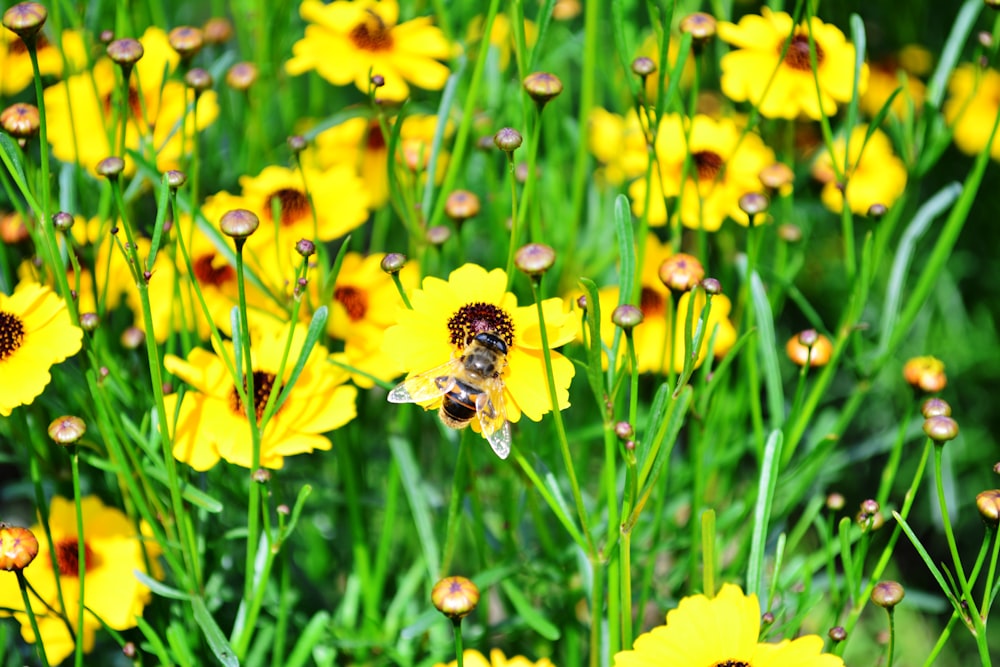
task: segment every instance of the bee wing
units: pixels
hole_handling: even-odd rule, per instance
[[[414,376],[406,380],[390,391],[387,398],[389,402],[398,403],[421,403],[441,397],[451,391],[456,382],[455,375],[462,367],[461,358],[455,358],[446,363]]]
[[[477,396],[476,402],[477,414],[483,435],[487,439],[493,450],[499,458],[506,459],[510,452],[512,439],[503,396],[503,384],[498,381],[493,381],[487,384],[485,391]]]

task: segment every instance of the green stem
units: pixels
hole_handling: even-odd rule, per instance
[[[456,658],[457,667],[463,667],[464,663],[464,656],[463,639],[461,627],[461,619],[456,619],[454,622],[454,634]]]
[[[49,663],[47,657],[44,645],[30,601],[28,593],[28,585],[22,570],[17,568],[15,572],[18,582],[26,612],[35,638],[35,646],[42,664],[45,667],[49,667]],[[82,638],[75,643],[82,646]]]
[[[79,455],[75,445],[71,457],[72,482],[73,488],[76,519],[79,591],[78,608],[77,630],[74,654],[74,664],[78,667],[83,667],[83,654],[84,644],[83,640],[85,628],[85,583],[87,562],[86,553],[86,545],[81,504],[82,499],[81,494],[79,468]]]

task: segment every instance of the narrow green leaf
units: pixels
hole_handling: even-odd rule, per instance
[[[440,575],[440,551],[437,539],[434,534],[427,494],[422,492],[423,483],[419,468],[405,439],[397,435],[390,435],[388,439],[389,447],[399,467],[403,482],[402,486],[409,503],[430,579],[437,580]]]
[[[632,301],[635,282],[636,260],[635,242],[629,201],[625,195],[618,195],[615,201],[614,210],[614,220],[619,253],[620,265],[619,273],[620,289],[619,304],[628,304]]]
[[[783,435],[780,430],[773,430],[769,435],[766,442],[759,480],[757,498],[754,510],[753,528],[747,575],[747,594],[758,594],[761,589],[769,521],[780,463]]]
[[[328,315],[328,307],[324,305],[317,308],[310,321],[305,340],[301,349],[293,370],[284,386],[271,414],[276,413],[287,399],[299,377],[319,337],[325,333],[325,326]]]
[[[516,587],[510,579],[506,579],[501,582],[501,587],[520,617],[537,633],[550,641],[557,641],[561,635],[559,628],[545,617],[526,597],[520,589]]]
[[[553,9],[555,5],[555,0],[542,0],[535,22],[538,27],[535,43],[532,49],[527,70],[527,72],[532,72],[536,71],[540,55],[543,51],[545,42],[551,23],[553,15]]]
[[[936,109],[940,109],[947,86],[948,81],[968,41],[969,36],[985,3],[981,0],[966,0],[954,21],[950,32],[942,50],[934,72],[927,86],[927,103]]]
[[[0,132],[0,147],[3,153],[3,162],[13,174],[23,195],[27,186],[27,182],[21,157],[21,152],[10,136],[4,132]]]
[[[207,608],[201,597],[195,597],[191,599],[194,619],[200,628],[213,653],[222,665],[229,667],[237,667],[241,663],[224,635]]]
[[[136,616],[137,627],[150,645],[145,647],[147,651],[157,656],[161,665],[175,665],[177,662],[167,648],[162,639],[154,628],[141,616]]]
[[[766,291],[757,271],[752,274],[750,287],[755,315],[755,322],[760,340],[759,349],[768,407],[770,425],[772,429],[779,429],[785,420],[784,407],[785,403],[778,359],[778,349],[775,337],[772,312]]]
[[[153,578],[144,572],[134,569],[133,573],[140,582],[151,590],[155,594],[166,598],[187,601],[192,599],[190,595],[179,590],[168,586]]]
[[[169,195],[170,188],[166,176],[161,178],[157,199],[157,212],[154,224],[150,250],[146,262],[146,270],[151,272],[153,269],[153,265],[160,246],[168,209]]]
[[[945,580],[941,572],[919,539],[909,526],[905,519],[897,512],[893,510],[892,514],[903,531],[907,536],[920,556],[928,570],[937,582],[946,596],[952,601],[953,607],[956,603],[952,594],[952,589]]]
[[[181,667],[192,667],[195,665],[194,658],[191,654],[190,639],[182,626],[176,621],[172,621],[168,626],[166,632],[167,641],[175,658],[175,662],[170,664],[175,664]]]
[[[312,616],[302,630],[291,653],[282,664],[286,667],[299,667],[308,664],[314,647],[322,641],[327,635],[327,627],[331,620],[329,613],[325,611],[319,611]]]

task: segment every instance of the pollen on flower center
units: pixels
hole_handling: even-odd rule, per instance
[[[713,667],[751,667],[750,663],[734,660],[727,660],[720,662],[716,663]]]
[[[79,549],[76,537],[68,537],[58,541],[54,544],[57,564],[61,576],[68,577],[79,577]],[[84,547],[85,571],[89,571],[96,566],[96,557],[85,540]]]
[[[662,315],[665,309],[663,296],[654,289],[643,286],[641,292],[639,305],[644,317],[648,318]]]
[[[448,319],[448,329],[450,333],[450,342],[453,346],[461,348],[468,346],[477,334],[487,332],[491,332],[502,338],[509,348],[513,345],[514,329],[513,322],[509,314],[497,306],[482,302],[474,302],[463,306]]]
[[[797,32],[791,41],[785,54],[784,61],[790,68],[801,71],[811,71],[809,36],[805,34]],[[823,50],[818,43],[815,43],[816,62],[818,68],[823,62],[824,54]],[[784,47],[784,41],[779,46],[779,54]]]
[[[380,16],[368,9],[368,18],[351,29],[350,38],[359,49],[374,52],[392,50],[393,40],[389,30]]]
[[[349,317],[353,321],[357,321],[363,319],[368,309],[368,302],[367,295],[364,291],[351,286],[337,287],[334,291],[334,299],[342,304],[345,308]]]
[[[272,199],[278,198],[280,206],[280,223],[285,226],[289,226],[308,216],[310,209],[308,197],[302,191],[292,188],[281,188],[269,194],[265,199],[263,208],[266,217],[273,221],[272,212]]]
[[[263,415],[267,402],[272,391],[276,390],[280,391],[281,386],[276,384],[276,375],[262,371],[253,371],[254,400],[255,412],[258,422]],[[234,386],[230,399],[230,405],[235,414],[245,416],[245,409],[237,391]]]
[[[721,156],[713,151],[695,151],[692,156],[699,180],[714,180],[723,165],[723,160]]]
[[[235,270],[228,263],[217,267],[213,266],[213,262],[215,254],[198,256],[193,263],[193,271],[197,281],[201,285],[210,285],[219,287],[231,282],[235,276]]]
[[[23,341],[25,332],[23,321],[17,316],[8,312],[0,311],[0,361],[7,359],[19,349]]]

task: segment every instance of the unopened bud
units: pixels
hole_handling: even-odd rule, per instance
[[[923,429],[926,435],[940,445],[957,437],[959,430],[959,426],[955,420],[946,416],[933,416],[926,419],[923,425]]]
[[[880,581],[873,589],[870,597],[873,603],[884,608],[891,609],[900,603],[905,595],[904,587],[896,581]]]
[[[459,576],[453,576],[440,579],[432,589],[431,599],[436,609],[456,623],[474,610],[479,602],[480,594],[477,586],[469,579]]]
[[[521,271],[530,276],[538,276],[544,274],[554,263],[556,257],[555,252],[552,248],[546,245],[537,243],[532,243],[521,247],[515,254],[515,266]]]
[[[628,333],[636,326],[642,323],[644,317],[642,311],[638,308],[629,304],[623,304],[615,308],[611,318],[613,323]]]
[[[86,431],[86,424],[81,418],[71,415],[60,417],[52,421],[49,426],[47,432],[51,440],[57,444],[62,445],[71,445],[76,443],[82,438]]]

